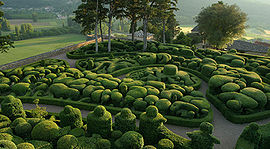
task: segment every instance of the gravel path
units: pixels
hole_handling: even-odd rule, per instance
[[[242,130],[249,124],[234,124],[225,119],[221,113],[212,105],[210,106],[213,110],[214,115],[213,119],[214,131],[213,135],[220,139],[221,143],[220,145],[215,145],[215,149],[233,149],[239,136],[242,132]],[[189,128],[166,124],[166,125],[170,130],[179,135],[188,138],[186,134],[186,132],[190,132],[198,129],[194,128]],[[64,108],[62,107],[55,106],[49,105],[42,105],[42,104],[39,106],[46,107],[47,107],[47,111],[52,112],[58,113]],[[270,122],[270,118],[256,122],[259,124],[262,125]],[[201,90],[204,94],[207,88],[207,83],[203,82],[202,81],[202,85]],[[35,105],[31,104],[24,104],[24,108],[27,109],[31,109],[35,107]],[[88,112],[90,111],[82,110],[81,111],[83,117],[87,117]]]

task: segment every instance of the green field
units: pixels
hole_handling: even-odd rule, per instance
[[[64,47],[78,43],[85,41],[85,37],[83,35],[73,34],[68,34],[64,35],[56,36],[39,38],[24,40],[20,41],[16,41],[14,45],[16,47],[9,50],[8,53],[0,53],[0,57],[1,57],[0,61],[0,65],[12,62],[18,60],[22,59],[36,55],[50,51],[51,51]]]

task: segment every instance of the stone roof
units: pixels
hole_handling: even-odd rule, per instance
[[[262,45],[258,44],[245,41],[239,40],[235,40],[233,44],[229,46],[228,45],[228,49],[235,49],[240,51],[249,52],[257,52],[266,53],[268,51],[269,47]]]

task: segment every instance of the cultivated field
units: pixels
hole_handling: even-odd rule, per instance
[[[16,47],[13,49],[9,49],[11,50],[7,53],[0,53],[1,58],[0,61],[0,65],[8,63],[22,59],[36,55],[50,51],[67,46],[85,41],[85,37],[81,35],[75,34],[67,34],[65,35],[64,35],[49,37],[38,38],[20,41],[16,41],[14,45]]]

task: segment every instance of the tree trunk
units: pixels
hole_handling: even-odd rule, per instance
[[[165,31],[166,33],[166,25],[165,18],[163,18],[163,44],[167,43],[166,42]]]
[[[100,29],[101,41],[103,42],[104,41],[103,34],[102,26],[102,22],[103,21],[99,20]]]
[[[131,25],[132,37],[132,41],[134,41],[135,29],[135,22],[136,21],[132,20]]]
[[[109,23],[108,36],[108,52],[111,52],[111,31],[112,17],[111,11],[110,9],[109,19]]]
[[[143,43],[144,41],[143,51],[146,51],[147,47],[147,27],[148,19],[145,17],[143,20],[143,24],[144,28],[143,33]]]
[[[97,33],[98,29],[98,15],[97,17],[96,15],[96,19],[95,30],[95,36],[96,48],[96,52],[98,52],[98,37]],[[97,5],[96,10],[97,16],[98,14],[98,0],[97,0]]]

